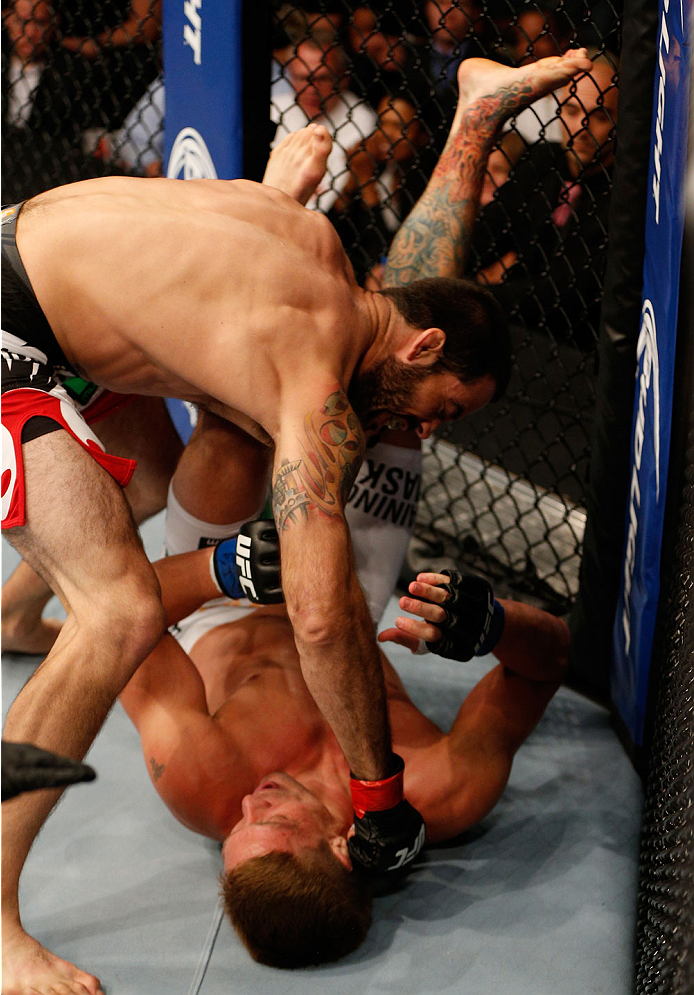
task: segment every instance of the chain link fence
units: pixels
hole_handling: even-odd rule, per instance
[[[651,745],[641,841],[637,937],[636,995],[683,995],[694,990],[694,533],[694,411],[690,410],[684,477],[669,595],[664,605],[663,661],[658,673],[659,687],[655,696],[653,741]]]
[[[134,148],[126,143],[151,118],[151,144],[160,162],[163,131],[163,108],[154,106],[151,92],[161,75],[160,38],[160,0],[94,0],[13,0],[3,5],[2,60],[2,203],[20,201],[57,185],[103,175],[147,172],[146,147]]]
[[[361,285],[378,288],[392,237],[422,192],[444,144],[457,103],[456,73],[461,60],[482,56],[514,67],[580,45],[588,45],[595,69],[590,82],[545,98],[513,120],[489,159],[480,210],[464,274],[488,286],[510,316],[517,368],[507,398],[494,412],[484,411],[443,432],[425,448],[423,482],[415,538],[410,548],[408,572],[453,560],[488,575],[502,592],[521,595],[558,612],[567,612],[577,592],[592,415],[595,403],[595,366],[600,302],[607,251],[607,223],[616,120],[620,11],[611,3],[564,2],[552,5],[436,0],[420,3],[385,0],[360,7],[337,2],[314,5],[308,12],[288,3],[276,6],[271,112],[279,138],[313,120],[326,125],[334,141],[325,179],[309,206],[325,212],[335,225]]]

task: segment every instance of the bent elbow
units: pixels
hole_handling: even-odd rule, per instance
[[[293,628],[297,648],[302,645],[316,647],[334,644],[345,630],[344,623],[337,612],[320,606],[303,606],[297,609],[287,608]]]

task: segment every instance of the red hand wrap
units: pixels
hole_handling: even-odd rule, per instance
[[[383,811],[395,807],[403,798],[403,769],[400,769],[397,773],[388,778],[376,781],[359,780],[352,776],[350,782],[352,804],[357,818],[363,818],[365,812]]]

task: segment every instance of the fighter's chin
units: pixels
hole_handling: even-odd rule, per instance
[[[383,410],[370,411],[362,421],[367,442],[374,442],[386,431],[410,431],[415,429],[418,423],[416,418]]]
[[[263,777],[257,786],[253,794],[268,790],[286,790],[297,787],[301,787],[300,783],[294,778],[281,771],[277,771]]]

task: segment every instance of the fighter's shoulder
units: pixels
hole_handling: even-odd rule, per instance
[[[442,733],[423,748],[418,745],[411,753],[401,748],[394,732],[394,747],[405,759],[405,795],[423,816],[427,826],[427,838],[429,842],[442,842],[455,836],[481,821],[497,803],[506,785],[510,770],[510,763],[507,759],[481,752],[472,744],[469,750],[455,749],[449,735]]]

